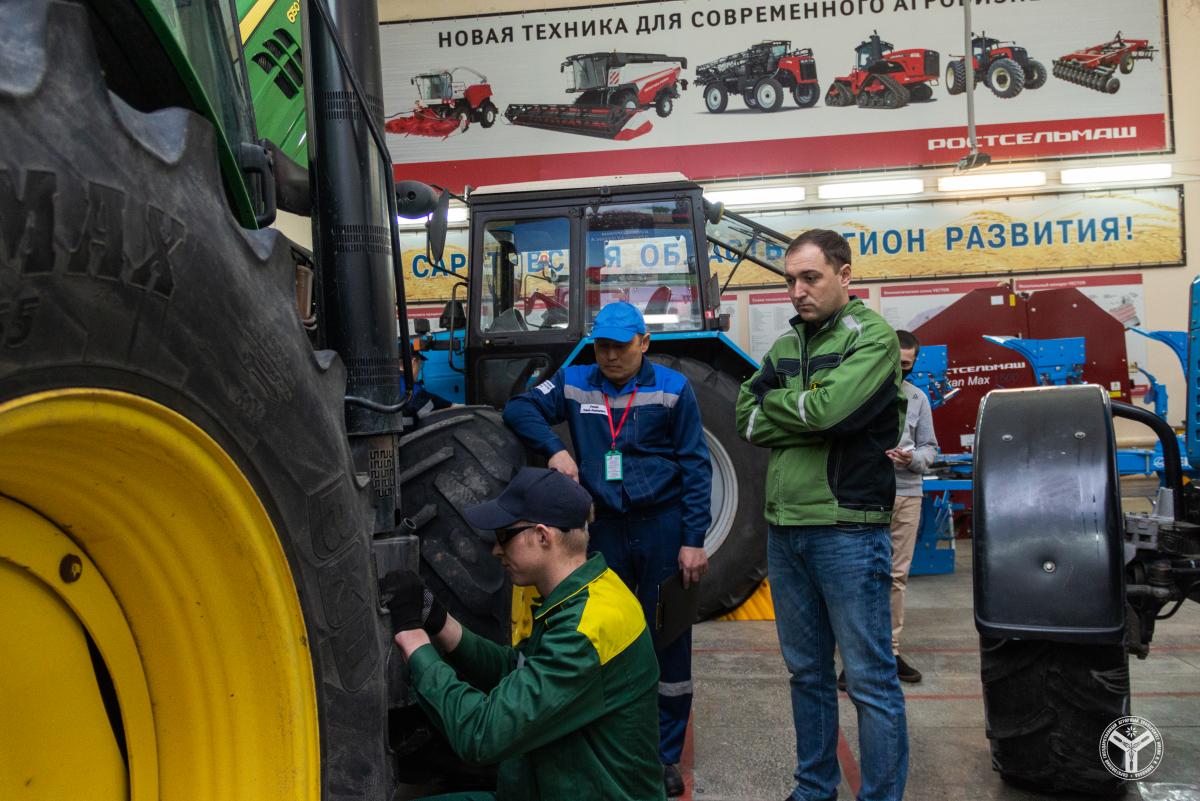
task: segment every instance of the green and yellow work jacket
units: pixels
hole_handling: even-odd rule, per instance
[[[665,798],[658,752],[659,734],[657,696],[659,673],[652,642],[639,603],[598,553],[570,574],[544,599],[535,600],[531,635],[515,648],[502,646],[465,630],[456,649],[442,658],[432,646],[419,648],[410,659],[411,682],[422,704],[461,758],[473,764],[499,763],[497,797],[501,801],[583,801],[587,799],[658,801]]]
[[[895,470],[885,451],[897,445],[905,421],[906,401],[900,389],[899,345],[895,332],[882,318],[854,297],[839,311],[819,325],[806,325],[798,316],[791,319],[791,328],[774,342],[758,371],[742,385],[737,404],[737,432],[750,443],[772,448],[767,477],[765,518],[778,526],[831,525],[842,523],[889,524],[895,493]]]

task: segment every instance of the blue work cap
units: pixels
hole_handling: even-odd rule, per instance
[[[629,302],[619,301],[607,304],[600,311],[595,319],[592,335],[593,339],[607,339],[624,343],[631,341],[637,335],[646,333],[645,323],[641,312]]]

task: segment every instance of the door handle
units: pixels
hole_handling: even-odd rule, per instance
[[[484,342],[488,345],[503,346],[515,344],[515,338],[511,337],[494,337]]]

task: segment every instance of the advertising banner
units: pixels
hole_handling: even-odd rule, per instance
[[[664,1],[385,24],[381,29],[385,115],[397,175],[452,187],[596,175],[678,171],[695,180],[952,164],[967,152],[962,12],[960,0],[668,0]],[[1166,150],[1171,144],[1162,0],[985,0],[973,8],[978,143],[997,160]]]
[[[790,237],[812,228],[829,228],[844,233],[850,244],[855,281],[1016,274],[1033,272],[1098,270],[1116,267],[1175,265],[1183,263],[1182,197],[1178,186],[1088,193],[1064,193],[1014,197],[935,201],[755,214],[747,216]],[[454,282],[466,280],[468,258],[468,230],[460,227],[449,231],[441,265],[431,265],[426,258],[424,229],[403,231],[401,237],[408,297],[414,302],[449,300]],[[783,281],[777,274],[745,260],[733,271],[737,259],[726,249],[710,246],[710,268],[724,284],[733,273],[731,287],[778,287]],[[639,249],[630,259],[662,258],[661,251]],[[548,252],[545,257],[556,264],[563,256],[561,252]],[[768,248],[763,255],[779,260],[778,248]]]
[[[1124,266],[1177,265],[1183,263],[1182,199],[1177,186],[1147,189],[923,202],[751,215],[756,221],[790,237],[812,228],[828,228],[841,232],[851,244],[853,275],[860,280],[1100,269]],[[733,276],[733,285],[769,285],[779,282],[775,273],[744,263]],[[730,254],[713,247],[710,264],[724,279],[735,263]]]

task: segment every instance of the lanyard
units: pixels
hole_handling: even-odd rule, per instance
[[[618,424],[614,429],[613,422],[613,418],[607,394],[604,394],[604,399],[612,440],[611,449],[615,451],[617,439],[625,423],[630,411],[634,404],[638,388],[635,382],[634,388],[629,401]]]

